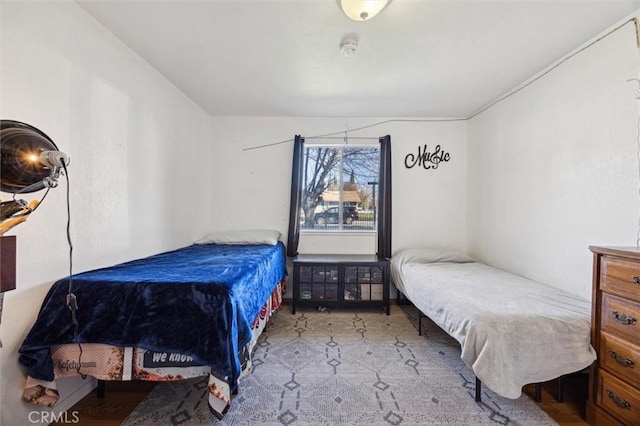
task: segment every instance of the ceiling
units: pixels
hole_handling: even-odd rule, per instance
[[[634,12],[639,6],[638,0],[457,0],[394,0],[377,16],[367,22],[353,22],[343,14],[336,0],[126,0],[76,0],[82,7],[210,114],[226,116],[401,117],[467,117],[565,55]],[[339,46],[344,37],[356,39],[358,46],[354,56],[340,56]]]

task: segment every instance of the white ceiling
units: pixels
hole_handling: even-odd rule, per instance
[[[77,0],[80,5],[211,115],[274,116],[467,117],[633,12],[640,6],[637,0],[462,0],[393,0],[381,14],[367,22],[352,22],[341,11],[336,0],[139,0]],[[356,55],[344,57],[339,54],[340,41],[348,34],[358,40]]]

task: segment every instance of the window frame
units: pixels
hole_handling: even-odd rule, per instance
[[[376,255],[382,258],[391,258],[392,254],[392,157],[391,135],[379,136],[380,152],[380,159],[378,179],[378,199],[377,204],[378,208],[376,221],[377,231],[375,235],[377,242],[375,251]],[[293,140],[290,207],[289,212],[289,222],[286,246],[287,257],[292,258],[297,257],[300,238],[300,218],[302,169],[303,158],[302,153],[305,143],[305,137],[296,134]],[[324,237],[328,235],[332,237],[334,235],[324,233],[315,235]]]

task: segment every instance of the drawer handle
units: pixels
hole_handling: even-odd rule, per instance
[[[632,278],[632,282],[637,285],[640,285],[640,277],[636,275],[634,275],[630,278]]]
[[[624,367],[633,367],[634,363],[634,361],[630,359],[619,356],[615,351],[611,350],[609,352],[610,358],[614,360],[617,363]]]
[[[631,404],[617,395],[614,394],[611,390],[607,390],[607,394],[609,399],[611,399],[614,403],[616,405],[621,408],[626,409],[631,409]]]
[[[613,318],[618,322],[624,325],[633,325],[637,322],[635,317],[630,315],[628,317],[626,314],[622,313],[618,313],[618,311],[614,310],[612,311],[611,311]]]

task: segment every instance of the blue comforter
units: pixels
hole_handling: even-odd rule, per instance
[[[215,373],[228,380],[233,389],[241,372],[238,350],[251,340],[251,324],[276,286],[286,275],[285,249],[282,243],[275,245],[196,245],[109,267],[72,276],[72,291],[77,297],[78,343],[101,343],[119,346],[139,347],[155,351],[176,352],[192,356],[199,363],[210,366]],[[75,342],[71,312],[66,303],[70,279],[65,278],[54,284],[45,299],[35,323],[20,348],[20,363],[27,367],[29,376],[38,379],[52,381],[54,377],[50,346]]]

